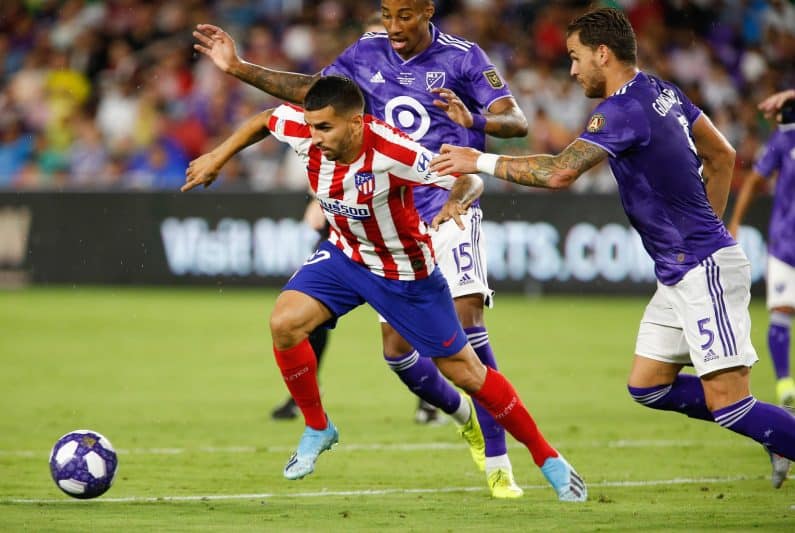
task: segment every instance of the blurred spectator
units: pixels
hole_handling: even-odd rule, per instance
[[[359,36],[365,21],[378,11],[378,3],[349,0],[165,0],[157,3],[146,0],[53,0],[45,1],[5,0],[0,3],[0,187],[34,189],[175,189],[182,182],[186,161],[206,151],[243,119],[278,102],[222,73],[192,52],[192,29],[198,21],[225,25],[235,35],[245,59],[275,69],[315,73]],[[755,106],[767,94],[795,85],[795,6],[788,0],[611,0],[627,11],[637,33],[641,68],[676,81],[694,101],[705,108],[738,151],[737,168],[748,165],[770,129]],[[489,138],[493,151],[557,152],[578,134],[594,104],[571,87],[564,29],[572,18],[591,4],[587,1],[547,2],[512,0],[437,0],[436,24],[446,31],[480,43],[488,52],[513,90],[532,127],[528,137],[509,144]],[[267,140],[244,151],[219,182],[218,190],[304,189],[303,169],[290,152]],[[616,188],[604,165],[578,181],[578,190],[608,192]],[[492,188],[521,191],[509,184],[488,185]]]

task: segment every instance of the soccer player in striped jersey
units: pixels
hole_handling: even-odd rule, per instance
[[[674,85],[638,70],[636,60],[636,40],[631,25],[622,11],[603,8],[584,14],[568,26],[567,46],[572,64],[571,73],[583,87],[588,98],[605,98],[595,109],[583,134],[559,154],[509,157],[481,153],[471,148],[444,146],[431,167],[440,173],[480,171],[530,187],[565,188],[601,160],[609,159],[625,211],[654,262],[658,286],[641,320],[628,387],[632,398],[650,408],[676,411],[694,418],[711,421],[759,442],[770,452],[775,486],[785,479],[789,460],[795,459],[795,417],[783,409],[757,400],[750,392],[750,368],[758,359],[750,338],[750,264],[719,218],[725,211],[735,152],[707,116]],[[697,376],[679,373],[687,365],[694,365]]]
[[[343,76],[320,77],[306,94],[303,108],[287,104],[264,112],[248,121],[217,148],[189,165],[183,191],[211,184],[226,161],[243,148],[271,134],[291,146],[306,165],[308,180],[331,226],[331,235],[286,284],[276,303],[270,321],[275,357],[285,382],[305,418],[306,428],[296,451],[283,470],[287,479],[298,479],[312,473],[318,456],[338,441],[338,433],[322,406],[316,378],[316,360],[306,336],[321,325],[333,327],[340,316],[367,302],[429,362],[481,404],[502,426],[527,447],[562,501],[585,501],[588,492],[581,478],[556,450],[547,443],[511,384],[498,371],[481,363],[457,318],[449,287],[435,263],[434,250],[427,227],[415,207],[415,192],[419,186],[439,186],[451,191],[431,225],[438,231],[451,217],[463,231],[463,217],[482,190],[482,181],[474,175],[441,178],[429,169],[433,153],[386,123],[364,113],[364,99],[357,85]]]
[[[519,137],[527,134],[527,122],[507,86],[486,54],[477,44],[441,31],[429,22],[435,10],[432,0],[381,0],[381,20],[386,31],[366,33],[323,70],[321,75],[338,74],[354,80],[365,94],[367,112],[404,131],[413,139],[436,153],[444,142],[485,149],[485,134],[501,137]],[[522,495],[522,489],[515,483],[503,429],[489,414],[475,402],[476,418],[467,418],[467,401],[442,379],[427,359],[420,356],[387,322],[381,324],[384,355],[390,367],[411,390],[426,402],[453,416],[479,468],[484,470],[493,498],[516,498]],[[485,242],[481,230],[482,212],[476,201],[463,218],[467,229],[463,233],[446,227],[433,236],[437,262],[451,289],[459,319],[480,360],[489,367],[497,368],[484,317],[484,307],[492,305],[493,294],[487,283]],[[198,41],[194,48],[211,58],[220,69],[270,94],[299,105],[310,85],[319,76],[276,71],[243,61],[238,57],[232,38],[217,26],[199,25],[194,35]],[[446,200],[446,191],[435,187],[415,190],[416,206],[423,220],[430,222]],[[416,413],[418,421],[434,416],[434,411],[425,409],[422,402]],[[537,465],[542,466],[545,457],[539,457]]]

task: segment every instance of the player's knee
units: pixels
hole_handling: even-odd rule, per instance
[[[289,313],[280,311],[274,311],[270,317],[270,329],[272,338],[275,344],[279,345],[284,344],[292,345],[291,341],[295,338],[298,329],[296,320]]]

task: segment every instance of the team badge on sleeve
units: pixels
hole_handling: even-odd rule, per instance
[[[501,77],[497,72],[495,68],[488,69],[482,73],[492,88],[499,89],[504,87],[504,83]]]
[[[605,116],[601,113],[595,113],[589,121],[586,129],[590,133],[596,133],[603,129],[606,122]]]
[[[370,172],[362,172],[356,174],[354,178],[356,187],[359,192],[364,195],[372,195],[374,191],[375,187],[375,183],[374,174]]]

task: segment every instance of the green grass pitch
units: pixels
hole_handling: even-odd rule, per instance
[[[490,500],[483,475],[475,469],[451,425],[424,427],[411,422],[415,402],[382,361],[376,316],[365,307],[344,318],[332,336],[321,378],[324,403],[340,430],[340,445],[320,457],[314,474],[299,482],[284,481],[281,470],[302,429],[301,422],[271,422],[268,410],[286,394],[271,354],[267,320],[276,292],[263,290],[86,288],[63,288],[0,291],[0,531],[653,531],[658,530],[795,531],[795,482],[775,491],[769,486],[769,463],[761,447],[714,425],[644,408],[631,401],[625,389],[636,329],[647,298],[524,297],[500,295],[486,319],[501,369],[513,381],[547,438],[569,458],[589,484],[590,501],[584,504],[559,504],[526,451],[510,439],[509,446],[517,482],[526,489],[524,498],[514,501]],[[120,468],[113,489],[97,500],[81,502],[64,496],[50,479],[46,460],[51,446],[61,434],[81,427],[103,432],[119,451]],[[761,359],[754,371],[754,391],[758,398],[773,402],[773,377],[766,349],[766,313],[761,300],[753,302],[754,340]]]

